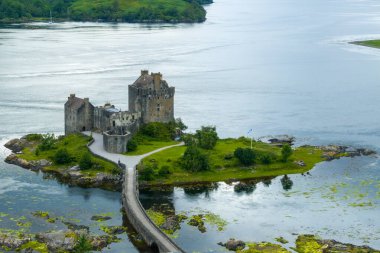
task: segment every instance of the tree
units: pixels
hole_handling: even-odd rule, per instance
[[[38,146],[39,150],[41,151],[45,151],[53,149],[55,147],[56,139],[54,134],[44,134],[42,137],[41,143]]]
[[[133,151],[135,151],[137,149],[138,145],[137,141],[133,138],[131,139],[127,142],[127,150],[128,152]]]
[[[182,158],[181,164],[183,168],[184,169],[188,171],[195,172],[208,170],[210,168],[208,160],[208,157],[204,154],[197,148],[194,146],[188,146]]]
[[[196,131],[196,136],[199,142],[199,146],[202,148],[207,149],[212,149],[214,148],[216,144],[218,139],[219,139],[216,131],[216,127],[214,126],[202,126],[201,129]]]
[[[85,152],[82,156],[79,162],[79,165],[81,169],[86,170],[91,168],[93,164],[91,156],[89,152]]]
[[[151,165],[141,165],[141,169],[139,171],[139,178],[140,180],[149,181],[154,179],[155,173],[154,167]]]
[[[252,149],[248,148],[237,148],[234,152],[234,156],[237,157],[240,162],[241,163],[246,166],[252,165],[255,161],[256,157],[256,153]]]
[[[281,152],[282,160],[283,162],[287,162],[289,158],[293,153],[293,151],[290,145],[288,144],[286,144],[282,146]]]
[[[63,148],[58,150],[57,150],[53,158],[54,162],[57,164],[67,164],[71,162],[72,160],[72,158],[67,150],[68,149]],[[39,150],[38,147],[37,150]]]

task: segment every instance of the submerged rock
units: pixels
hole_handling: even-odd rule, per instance
[[[91,220],[98,221],[104,221],[112,219],[113,218],[109,216],[95,215],[91,217]]]
[[[29,235],[12,234],[4,233],[0,233],[0,247],[6,248],[14,251],[21,247],[23,244],[27,243],[32,240],[32,237]]]
[[[240,240],[236,240],[233,238],[231,238],[225,243],[220,242],[217,244],[227,248],[228,250],[235,251],[244,249],[246,245],[245,242],[244,242]]]
[[[125,233],[127,231],[127,227],[121,226],[103,226],[102,225],[101,230],[110,235],[113,235]]]

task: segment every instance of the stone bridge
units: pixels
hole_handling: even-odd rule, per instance
[[[96,133],[92,133],[94,141],[89,144],[90,151],[96,155],[104,158],[114,163],[126,165],[126,171],[123,186],[122,198],[123,206],[127,214],[128,219],[138,233],[142,236],[145,241],[151,248],[155,252],[185,252],[153,223],[147,215],[138,198],[139,194],[136,171],[136,166],[143,158],[152,154],[171,147],[183,145],[183,143],[162,148],[146,154],[137,156],[128,156],[106,152],[103,147],[103,138],[101,134]],[[84,132],[84,134],[88,135],[92,134],[89,132]]]

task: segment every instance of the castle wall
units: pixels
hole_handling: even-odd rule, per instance
[[[128,141],[130,138],[130,134],[120,135],[113,134],[110,132],[103,132],[103,142],[104,148],[107,152],[114,153],[123,153],[127,152],[127,145]]]

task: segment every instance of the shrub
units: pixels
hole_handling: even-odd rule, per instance
[[[286,144],[282,146],[281,153],[282,160],[283,162],[287,162],[290,157],[293,153],[293,151],[290,145],[288,144]]]
[[[169,176],[167,175],[171,174],[171,172],[169,168],[169,166],[165,165],[163,166],[159,169],[158,174],[159,176],[164,177]]]
[[[215,126],[202,126],[201,129],[196,131],[196,136],[199,142],[199,146],[202,148],[207,149],[213,149],[217,143],[218,137]]]
[[[258,160],[259,158],[260,162],[267,165],[270,164],[276,159],[274,154],[268,153],[262,153],[258,155]]]
[[[79,164],[80,168],[84,170],[91,169],[93,165],[92,158],[89,152],[85,152],[80,159]]]
[[[149,181],[153,180],[155,175],[155,171],[153,166],[151,165],[141,165],[142,168],[139,171],[139,178],[140,180]]]
[[[56,164],[67,164],[71,162],[72,160],[72,158],[66,148],[61,148],[63,149],[58,149],[54,155],[53,159]]]
[[[237,148],[234,153],[235,157],[237,157],[241,164],[245,165],[246,166],[252,165],[255,161],[256,157],[256,154],[252,149],[248,148]]]
[[[44,134],[43,136],[42,134],[42,139],[40,145],[39,143],[38,147],[40,150],[41,151],[45,151],[53,149],[55,147],[56,139],[54,134]]]
[[[186,146],[197,146],[198,142],[195,136],[191,134],[186,134],[181,137],[183,142],[184,142]]]
[[[29,141],[38,141],[42,140],[43,136],[40,134],[29,134],[26,136],[26,140]]]
[[[210,168],[208,160],[208,157],[204,154],[202,154],[200,150],[197,148],[193,146],[188,146],[182,158],[181,164],[183,169],[187,170],[188,171],[195,172],[208,170]]]
[[[137,141],[133,138],[129,140],[127,144],[127,151],[135,151],[137,149],[138,145]]]
[[[92,250],[92,246],[90,242],[86,236],[82,234],[77,240],[76,244],[73,250],[75,250],[72,252],[79,253],[86,253],[91,251]]]

